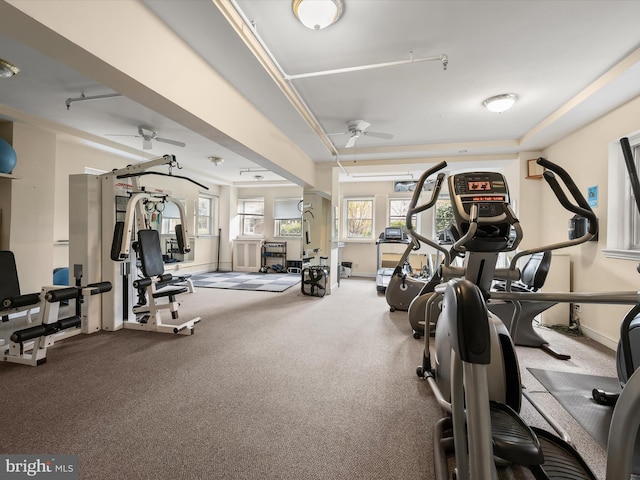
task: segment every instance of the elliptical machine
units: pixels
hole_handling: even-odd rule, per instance
[[[443,168],[447,164],[443,162],[427,171],[420,177],[407,210],[406,223],[409,234],[410,241],[393,272],[385,292],[386,300],[392,312],[396,310],[407,311],[414,299],[432,290],[434,285],[440,282],[436,274],[432,274],[432,279],[426,282],[415,278],[408,277],[403,267],[412,251],[420,249],[420,240],[424,238],[413,229],[412,217],[417,214],[432,207],[436,202],[444,180],[444,174],[440,174],[436,178],[430,201],[420,206],[416,206],[418,200],[424,184],[429,176]],[[433,277],[437,277],[434,284]],[[416,332],[414,328],[414,337]]]
[[[450,455],[455,452],[454,479],[459,480],[497,480],[496,463],[514,465],[527,469],[538,479],[559,478],[592,479],[596,478],[578,454],[567,442],[548,432],[527,426],[518,414],[521,395],[517,359],[511,338],[500,320],[486,309],[489,287],[494,279],[516,280],[519,274],[514,261],[509,269],[497,269],[494,264],[499,252],[514,250],[522,239],[522,230],[510,207],[507,182],[499,173],[456,174],[448,179],[458,229],[463,236],[453,245],[456,250],[465,252],[464,268],[442,267],[443,278],[452,280],[434,289],[442,295],[442,310],[436,326],[434,363],[429,350],[429,336],[425,335],[423,363],[417,370],[418,376],[427,380],[439,403],[450,415],[437,422],[435,429],[434,466],[437,480],[451,479],[448,469]],[[609,441],[607,480],[629,479],[633,447],[640,419],[632,410],[640,406],[640,376],[634,375],[627,384],[614,413]],[[562,205],[570,211],[589,219],[589,232],[577,239],[543,247],[538,251],[557,249],[587,241],[597,232],[597,219],[568,174],[561,167],[540,158],[537,162],[548,170],[544,176]],[[575,301],[576,297],[599,303],[638,303],[638,292],[594,294],[554,294],[505,292],[493,294],[509,301]],[[554,174],[558,175],[573,197],[574,204],[567,197]]]

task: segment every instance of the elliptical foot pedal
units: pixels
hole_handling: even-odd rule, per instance
[[[590,469],[575,449],[563,440],[548,432],[539,428],[533,427],[534,432],[537,436],[540,442],[544,455],[544,463],[541,465],[529,467],[531,471],[537,478],[541,478],[575,480],[597,480],[597,478]]]
[[[491,423],[494,455],[499,458],[520,465],[541,465],[544,461],[544,456],[538,438],[534,432],[511,407],[504,404],[492,401],[490,407]]]
[[[607,406],[615,406],[620,394],[618,393],[607,392],[603,390],[599,389],[592,389],[592,397],[596,403]]]

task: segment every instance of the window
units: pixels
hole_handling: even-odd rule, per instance
[[[398,227],[402,228],[403,232],[407,233],[406,222],[406,215],[409,207],[410,201],[409,199],[391,199],[389,202],[389,220],[388,225],[392,227]],[[413,228],[417,231],[417,215],[411,216]]]
[[[352,239],[371,239],[373,231],[373,199],[350,199],[345,201],[346,207],[346,237]]]
[[[248,236],[263,235],[264,233],[264,198],[258,198],[256,199],[244,199],[238,200],[238,213],[240,220],[240,234]]]
[[[445,232],[454,222],[453,210],[450,198],[442,196],[438,198],[435,205],[434,228],[435,238],[440,242],[444,242],[452,240],[447,238],[447,233]]]
[[[198,199],[197,230],[197,236],[208,236],[213,235],[213,221],[214,219],[213,214],[214,198],[207,196],[200,196]]]
[[[609,142],[608,154],[608,186],[607,245],[603,252],[609,258],[640,260],[640,220],[624,159],[619,139]],[[640,132],[635,132],[628,136],[636,168],[640,167]]]
[[[283,199],[275,199],[274,202],[275,236],[280,237],[300,237],[302,233],[302,219],[300,210],[298,208],[301,199],[297,198],[287,198]]]

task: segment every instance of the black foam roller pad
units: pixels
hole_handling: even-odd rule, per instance
[[[169,273],[166,273],[158,276],[158,281],[161,282],[167,282],[171,280],[172,280],[173,276]]]
[[[70,328],[77,327],[81,325],[81,317],[79,316],[73,316],[75,317],[70,317],[62,319],[61,319],[57,322],[57,326],[58,330],[64,330]]]
[[[91,294],[93,295],[107,292],[111,291],[112,287],[111,283],[107,281],[103,282],[95,283],[93,283],[86,286],[92,289]]]
[[[52,290],[47,293],[47,300],[51,303],[77,298],[80,296],[80,290],[74,287],[65,288]]]
[[[12,342],[17,343],[22,343],[32,339],[40,337],[47,334],[47,328],[43,325],[39,325],[37,326],[31,327],[16,331],[12,334],[10,338]]]
[[[3,300],[2,305],[5,308],[16,308],[31,305],[37,304],[40,300],[40,294],[36,293],[31,294],[27,294],[14,297],[10,297]]]
[[[139,279],[134,281],[133,284],[134,288],[145,288],[152,284],[152,280],[149,278],[142,278],[144,279]]]

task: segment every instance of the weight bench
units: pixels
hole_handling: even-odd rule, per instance
[[[37,324],[14,331],[9,338],[10,342],[6,345],[0,344],[2,352],[0,360],[27,365],[36,366],[46,362],[47,349],[53,346],[55,342],[81,333],[83,316],[81,305],[84,296],[94,295],[110,291],[112,283],[104,282],[92,284],[82,287],[48,286],[42,287],[41,292],[37,293],[21,295],[20,292],[14,254],[9,251],[0,251],[0,291],[1,305],[0,314],[8,319],[10,313],[33,309],[39,306],[38,321],[34,322],[28,317],[28,322]],[[76,298],[76,310],[75,315],[58,320],[60,302],[66,301]]]
[[[141,330],[189,335],[194,333],[194,325],[200,321],[200,317],[178,324],[163,324],[160,312],[164,310],[170,310],[173,321],[179,319],[179,304],[176,299],[177,295],[190,291],[189,287],[173,285],[174,277],[170,274],[164,272],[164,266],[159,235],[156,230],[139,230],[137,250],[140,260],[143,277],[134,281],[133,286],[140,292],[144,292],[143,301],[133,307],[133,311],[136,316],[136,321],[130,321],[124,322],[125,328]],[[167,299],[166,303],[159,303],[160,299]]]

